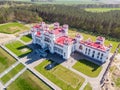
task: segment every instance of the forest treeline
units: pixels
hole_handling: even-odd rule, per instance
[[[2,7],[1,9],[0,7],[0,22],[1,24],[4,23],[15,21],[22,21],[26,23],[33,23],[42,21],[42,18],[40,17],[39,16],[36,12],[25,10],[24,9],[20,10],[15,9],[11,8],[6,8]]]
[[[89,32],[98,33],[96,34],[101,34],[112,37],[116,38],[120,40],[120,11],[115,10],[113,11],[101,13],[96,13],[86,12],[84,9],[84,8],[89,6],[85,5],[87,6],[83,5],[70,6],[60,5],[40,5],[32,4],[34,5],[15,6],[17,7],[12,6],[8,8],[0,8],[0,23],[8,22],[12,20],[20,20],[28,23],[31,22],[41,21],[43,19],[44,21],[55,22],[57,21],[61,23],[62,24],[68,24],[72,27],[85,30]],[[106,5],[106,7],[110,7],[110,6],[110,5]],[[119,7],[120,5],[116,5],[116,7]],[[113,7],[113,5],[112,4],[111,7]],[[98,7],[97,4],[96,7]],[[41,16],[42,18],[42,19],[40,18]],[[103,6],[105,7],[104,4]],[[91,8],[90,5],[89,7]],[[95,6],[94,4],[93,6]]]
[[[87,12],[83,9],[81,9],[76,6],[76,7],[60,5],[34,5],[30,6],[19,7],[15,8],[18,10],[22,10],[24,8],[29,11],[32,11],[38,13],[43,19],[43,20],[51,22],[53,22],[57,21],[61,23],[61,24],[65,24],[66,23],[70,25],[71,27],[80,28],[87,31],[95,33],[102,34],[114,37],[120,39],[120,11],[113,11],[101,13],[95,13]]]

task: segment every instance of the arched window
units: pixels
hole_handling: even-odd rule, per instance
[[[100,54],[100,52],[98,52],[97,58],[99,58]]]
[[[94,50],[92,56],[94,59],[95,52]]]
[[[101,59],[103,58],[103,53],[102,52],[100,60]]]
[[[89,56],[91,50],[89,48],[88,53]]]
[[[83,50],[83,46],[81,44],[79,47],[80,50]]]
[[[87,54],[88,49],[86,48],[85,54]]]

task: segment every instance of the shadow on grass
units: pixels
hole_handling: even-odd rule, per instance
[[[93,72],[97,70],[100,66],[100,65],[95,64],[87,60],[84,59],[77,61],[83,64],[92,68],[93,68],[92,71]]]
[[[29,44],[29,47],[33,50],[32,53],[31,53],[28,55],[27,56],[28,61],[26,61],[26,64],[29,64],[39,60],[42,60],[44,58],[42,57],[38,54],[34,53],[37,51],[35,50],[41,49],[40,45]],[[56,54],[57,53],[52,54],[49,52],[47,52],[47,56],[46,59],[56,63],[57,64],[59,64],[65,61],[60,55]]]
[[[45,67],[49,67],[50,64],[51,66],[52,64],[51,68],[49,68],[49,70],[50,70],[54,68],[59,65],[59,64],[51,60],[47,60],[51,63],[49,64],[48,64],[44,67],[47,71],[48,69]]]
[[[30,45],[27,46],[26,45],[16,48],[17,50],[28,49],[28,50],[22,53],[25,53],[18,56],[19,57],[21,58],[29,54],[33,51],[32,49],[28,47]],[[29,50],[31,51],[28,51]]]
[[[24,35],[27,37],[31,39],[32,39],[32,38],[31,34],[27,34],[29,35]]]

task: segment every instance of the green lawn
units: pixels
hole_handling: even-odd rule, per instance
[[[60,65],[55,66],[54,68],[50,70],[46,70],[45,67],[47,65],[51,62],[47,60],[43,61],[43,62],[34,68],[50,80],[57,85],[63,90],[78,90],[80,88],[84,81],[84,80],[85,79],[80,76],[71,71],[64,67]]]
[[[12,34],[20,31],[24,31],[29,29],[29,28],[22,24],[14,22],[10,23],[8,23],[0,25],[0,32],[3,33]]]
[[[86,8],[85,11],[90,12],[95,12],[99,13],[104,12],[108,12],[114,10],[120,10],[120,8]]]
[[[76,34],[79,33],[83,35],[84,39],[85,40],[89,38],[91,38],[94,42],[96,40],[97,36],[89,34],[90,33],[84,33],[80,31],[79,31],[76,29],[71,29],[67,32],[69,32],[69,36],[74,37],[75,37]],[[110,42],[113,46],[111,50],[112,53],[115,51],[119,43],[119,42],[114,41],[110,40],[105,39],[107,40],[105,40],[105,45],[108,46],[109,46]]]
[[[51,88],[50,88],[44,83],[29,71],[28,70],[26,71],[18,78],[9,86],[8,86],[7,90],[51,90]]]
[[[32,37],[29,35],[25,35],[27,36],[22,36],[20,39],[25,42],[27,43],[28,42],[32,41]]]
[[[102,69],[102,66],[99,66],[89,61],[85,60],[79,60],[78,63],[77,61],[73,67],[75,69],[79,71],[88,76],[93,77],[97,77]]]
[[[118,87],[120,87],[120,77],[115,80],[115,85]]]
[[[24,68],[25,67],[21,64],[18,65],[5,75],[1,78],[1,81],[5,84],[7,82],[18,73],[18,72]]]
[[[5,45],[5,46],[18,56],[21,57],[22,57],[30,53],[32,50],[25,45],[19,41],[15,41],[10,43],[9,43]]]
[[[91,83],[87,83],[87,84],[84,89],[85,90],[92,90],[92,88],[90,84]]]
[[[5,51],[1,48],[0,49],[0,74],[2,72],[9,67],[14,63],[15,63],[16,60]]]

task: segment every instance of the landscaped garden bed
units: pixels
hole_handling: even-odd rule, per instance
[[[7,90],[53,90],[51,88],[47,86],[44,82],[39,79],[29,71],[28,70],[26,71],[19,77],[9,86],[8,86]]]
[[[19,41],[16,41],[9,43],[5,45],[6,47],[19,57],[22,57],[30,53],[32,50],[25,45]]]
[[[91,62],[87,60],[83,59],[84,60],[79,60],[78,63],[77,61],[73,67],[75,69],[80,72],[81,72],[86,75],[92,77],[97,77],[102,69],[102,66],[100,66]]]
[[[0,49],[0,73],[1,73],[6,69],[10,67],[10,66],[16,62],[16,60],[14,58],[1,48]]]
[[[50,80],[57,85],[63,90],[78,90],[80,88],[84,81],[84,78],[83,78],[79,75],[75,73],[60,65],[58,65],[54,66],[51,70],[46,70],[45,68],[49,63],[50,65],[51,61],[47,60],[43,61],[43,62],[34,68]]]

